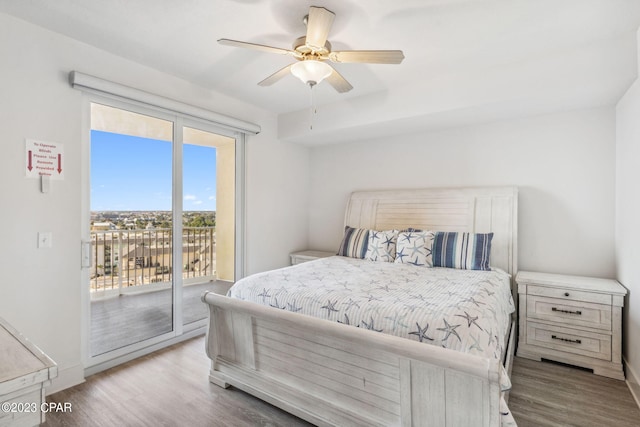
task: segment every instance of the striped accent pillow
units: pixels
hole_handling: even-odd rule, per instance
[[[353,228],[346,225],[344,236],[339,248],[338,254],[336,255],[363,259],[367,251],[369,233],[368,229]]]
[[[490,265],[490,258],[491,244],[493,233],[479,234],[456,232],[437,232],[434,239],[433,248],[433,263],[434,267],[443,267],[472,270],[491,270]]]

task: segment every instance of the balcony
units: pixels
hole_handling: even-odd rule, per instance
[[[218,281],[216,269],[216,237],[214,227],[184,227],[182,235],[180,265],[174,269],[172,231],[168,229],[91,231],[92,251],[92,264],[90,270],[91,324],[91,356],[97,355],[170,332],[173,328],[173,313],[174,307],[172,287],[173,273],[181,274],[183,282],[182,301],[184,325],[206,318],[208,314],[206,305],[200,301],[201,294],[206,290],[225,293],[231,282]]]
[[[111,296],[171,288],[174,272],[178,271],[182,276],[184,285],[216,280],[216,256],[215,227],[184,227],[182,235],[182,254],[181,265],[176,269],[173,264],[173,242],[171,229],[91,231],[91,248],[92,264],[90,268],[90,288],[92,300]]]

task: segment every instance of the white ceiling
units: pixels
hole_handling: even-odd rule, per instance
[[[401,65],[335,64],[335,68],[355,87],[350,93],[339,94],[326,84],[317,87],[316,103],[340,111],[356,103],[366,111],[368,99],[379,99],[381,94],[405,93],[406,110],[391,119],[407,126],[414,115],[424,122],[425,116],[445,115],[447,124],[451,122],[451,110],[460,109],[466,118],[475,107],[491,102],[491,118],[512,114],[515,104],[520,112],[538,112],[581,105],[603,105],[615,102],[636,76],[635,47],[631,45],[640,22],[640,0],[360,0],[184,0],[180,1],[162,0],[0,0],[1,11],[119,55],[280,114],[280,126],[287,127],[288,120],[297,120],[310,105],[309,89],[291,75],[270,87],[259,87],[258,82],[292,61],[289,57],[219,45],[215,40],[225,38],[289,48],[294,39],[306,33],[302,19],[311,5],[326,7],[337,15],[329,37],[334,50],[361,49],[403,49],[406,58]],[[490,75],[508,84],[502,90],[497,83],[489,100],[470,99],[455,106],[448,105],[453,88],[465,87],[466,93],[481,91]],[[281,134],[293,140],[299,139],[302,133],[286,129]],[[530,100],[531,88],[548,79],[555,83],[535,88],[536,99]],[[440,106],[422,107],[423,100],[443,99]],[[379,122],[379,112],[362,119],[361,124]],[[496,91],[502,91],[503,108],[496,107]],[[553,101],[558,89],[562,87],[560,101]]]

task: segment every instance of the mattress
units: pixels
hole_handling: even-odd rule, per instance
[[[505,336],[510,323],[510,315],[515,309],[511,293],[509,276],[504,271],[480,271],[417,267],[412,265],[378,262],[335,256],[272,271],[256,274],[239,281],[229,290],[228,296],[273,307],[406,338],[412,340],[491,358],[500,359],[505,345]]]

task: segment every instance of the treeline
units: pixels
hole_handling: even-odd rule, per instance
[[[216,223],[215,218],[215,211],[213,212],[204,212],[184,214],[183,217],[183,227],[215,227]]]
[[[113,223],[120,230],[144,229],[148,226],[158,229],[170,229],[172,222],[171,212],[167,211],[134,212],[98,212],[92,222],[108,221]],[[215,227],[216,223],[216,211],[189,211],[183,213],[183,227]]]

